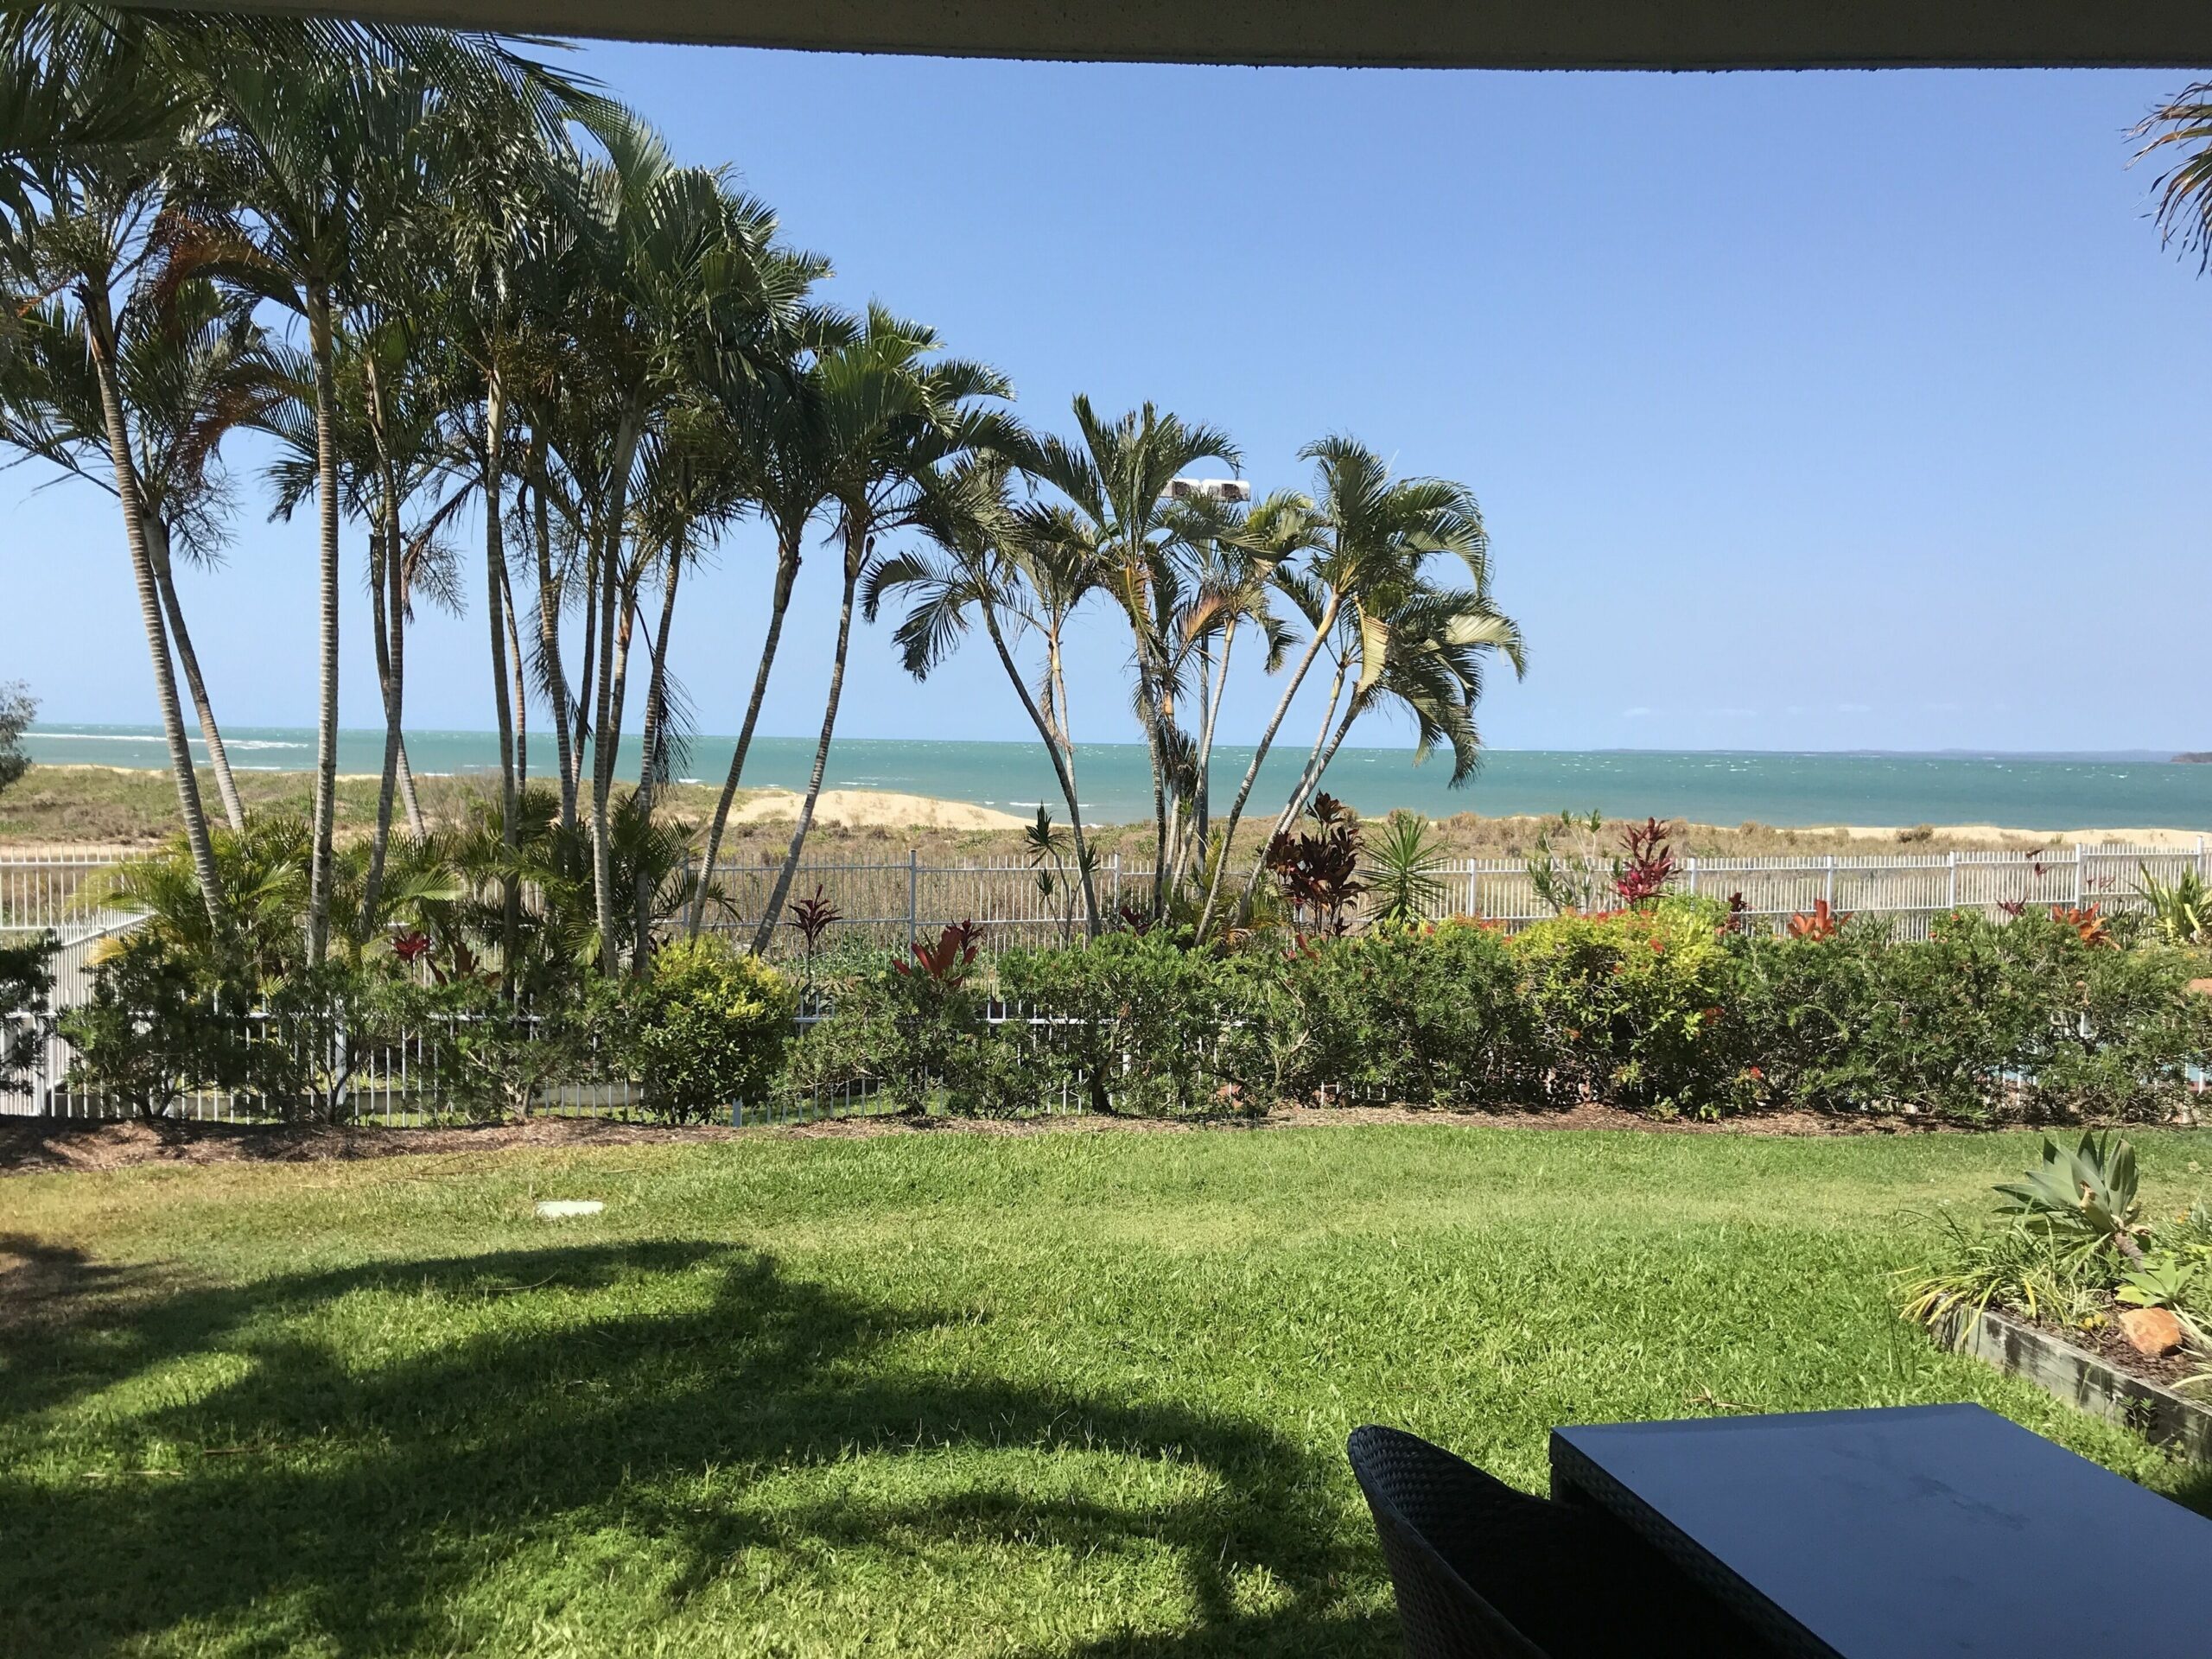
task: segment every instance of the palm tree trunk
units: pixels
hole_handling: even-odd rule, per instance
[[[751,945],[754,955],[764,955],[773,935],[792,883],[821,791],[840,701],[850,637],[855,592],[867,544],[865,530],[849,520],[846,525],[844,578],[837,634],[823,717],[808,785],[791,842]]]
[[[725,829],[764,701],[798,566],[798,539],[792,536],[780,550],[770,619],[756,671],[755,681],[705,844],[700,887],[694,897],[687,925],[688,935],[696,938],[702,928]]]
[[[149,550],[144,517],[114,362],[112,323],[105,291],[86,287],[84,310],[88,353],[93,362],[129,555],[155,676],[157,704],[178,791],[180,810],[202,899],[213,923],[221,924],[223,904],[209,832],[181,716],[160,596]]]
[[[1086,914],[1086,936],[1096,938],[1102,929],[1092,874],[1088,859],[1080,807],[1070,765],[1047,718],[1029,691],[1004,639],[993,606],[986,602],[981,607],[986,630],[1012,685],[1042,741],[1051,760],[1070,815],[1071,836]]]
[[[168,625],[168,636],[193,702],[228,827],[234,832],[245,828],[244,810],[175,587],[166,528],[155,520],[144,520],[149,537],[149,550]]]
[[[1262,766],[1303,680],[1332,628],[1340,607],[1339,596],[1332,590],[1306,647],[1283,691],[1241,780],[1224,826],[1223,845],[1209,874],[1206,897],[1195,937],[1201,941],[1205,938],[1217,907],[1222,881],[1242,816]]]
[[[392,474],[387,467],[383,472],[383,489],[372,537],[378,552],[373,559],[371,586],[375,653],[385,716],[385,741],[375,824],[363,890],[362,911],[358,932],[365,939],[377,913],[389,841],[400,755],[401,720],[391,660],[391,607],[386,597],[388,572],[401,556]]]
[[[650,817],[663,764],[661,748],[665,741],[665,678],[670,636],[683,561],[671,551],[664,590],[662,608],[653,643],[642,742],[642,757],[637,801],[640,813]],[[652,882],[650,871],[641,866],[637,876],[633,895],[635,936],[639,944],[633,953],[632,970],[642,975],[648,963]]]
[[[483,506],[486,537],[486,606],[501,781],[501,838],[504,868],[501,882],[501,988],[503,996],[512,996],[513,963],[519,925],[519,891],[513,871],[518,840],[514,709],[510,699],[506,652],[505,576],[503,487],[505,401],[504,378],[495,366],[487,376],[483,416]]]
[[[524,658],[520,639],[510,575],[503,563],[500,579],[512,680],[516,739],[516,791],[518,799],[529,782],[527,709],[527,696],[524,670]]]
[[[310,962],[320,966],[327,953],[333,880],[339,671],[339,511],[335,443],[336,414],[331,305],[327,291],[312,285],[308,295],[310,346],[314,361],[319,507],[320,690],[308,942]]]
[[[1349,658],[1339,659],[1315,743],[1285,805],[1271,829],[1267,846],[1294,826],[1343,735],[1365,704],[1357,690],[1345,708],[1344,722],[1332,743],[1330,735],[1346,677]],[[1265,846],[1248,874],[1239,902],[1240,910],[1249,905],[1266,868]]]
[[[577,786],[575,751],[570,741],[569,689],[563,671],[560,634],[561,591],[553,570],[546,493],[541,478],[533,497],[539,589],[538,621],[541,667],[550,702],[559,773],[562,823],[565,827],[575,822]],[[538,469],[545,465],[542,446],[535,450]]]
[[[1081,867],[1086,846],[1085,833],[1078,807],[1079,792],[1075,748],[1065,677],[1060,632],[1064,617],[1055,620],[1046,632],[1048,675],[1052,701],[1052,713],[1062,744],[1062,766],[1071,816],[1071,833]],[[1103,915],[1096,905],[1093,872],[1083,870],[1090,910],[1088,923],[1093,938],[1103,932]]]
[[[409,822],[410,835],[418,841],[427,836],[428,827],[419,798],[403,730],[397,742],[397,783],[402,805]],[[398,698],[403,682],[398,677],[395,663],[395,697]],[[395,629],[394,641],[395,652],[402,632]]]
[[[618,427],[606,514],[600,528],[601,556],[599,641],[601,666],[598,679],[592,798],[594,906],[603,974],[612,977],[617,971],[610,835],[610,801],[619,734],[614,702],[618,673],[615,660],[617,610],[624,611],[624,629],[627,630],[626,585],[621,581],[618,567],[621,552],[628,478],[637,439],[637,417],[626,407]]]

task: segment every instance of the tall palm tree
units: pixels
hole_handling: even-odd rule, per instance
[[[811,406],[817,390],[802,365],[852,340],[858,325],[841,314],[808,306],[797,313],[785,338],[783,361],[775,372],[729,374],[718,364],[710,365],[702,390],[722,409],[732,436],[733,459],[743,474],[740,493],[773,533],[776,562],[767,619],[750,695],[704,843],[702,880],[687,918],[687,931],[695,938],[702,925],[725,830],[758,725],[810,531],[830,499],[830,474],[823,426]]]
[[[934,331],[871,306],[862,327],[849,340],[816,357],[804,372],[809,391],[800,402],[804,418],[815,422],[842,558],[839,620],[819,735],[791,839],[753,939],[753,951],[765,954],[779,923],[818,803],[841,700],[858,588],[874,557],[876,537],[917,524],[927,515],[945,470],[976,450],[1011,448],[1015,435],[1002,416],[977,406],[981,401],[1011,397],[1012,385],[994,370],[964,359],[931,359],[940,346]]]
[[[1342,730],[1383,694],[1377,687],[1391,659],[1391,643],[1400,620],[1419,622],[1413,636],[1424,639],[1444,625],[1415,603],[1445,589],[1427,574],[1434,559],[1456,560],[1470,580],[1465,600],[1475,610],[1487,610],[1490,590],[1488,541],[1476,499],[1463,485],[1432,478],[1394,479],[1381,456],[1351,438],[1333,435],[1308,445],[1300,454],[1315,464],[1318,486],[1312,512],[1319,544],[1302,566],[1277,572],[1276,583],[1308,618],[1313,632],[1239,786],[1209,879],[1198,931],[1204,937],[1217,908],[1236,831],[1258,772],[1306,675],[1321,652],[1333,656],[1334,669],[1319,730],[1301,775],[1275,825],[1277,834],[1294,820],[1343,738],[1337,723],[1348,685],[1354,694]],[[1520,671],[1525,665],[1518,630],[1500,616],[1498,633],[1485,643],[1471,636],[1466,650],[1503,649]],[[1264,852],[1244,882],[1246,903],[1264,867]],[[1432,741],[1430,725],[1421,726],[1421,753]]]
[[[637,593],[653,562],[626,544],[633,470],[647,433],[694,390],[707,357],[738,365],[761,360],[821,269],[819,262],[774,248],[775,216],[757,200],[731,193],[720,172],[674,167],[657,137],[639,124],[607,122],[600,134],[612,160],[589,174],[597,221],[582,250],[605,300],[587,321],[585,347],[603,366],[612,435],[597,472],[605,482],[588,513],[597,541],[592,550],[596,661],[591,794],[603,972],[614,972],[617,948],[609,815]]]
[[[514,120],[553,125],[591,102],[574,86],[489,37],[407,29],[382,31],[369,49],[310,51],[279,55],[238,50],[204,50],[196,60],[212,126],[192,156],[200,224],[179,241],[237,284],[300,315],[307,327],[317,442],[319,670],[316,772],[308,929],[309,960],[320,963],[327,946],[333,865],[339,658],[338,340],[351,309],[367,302],[375,253],[390,241],[392,225],[419,207],[431,149],[451,110],[512,111]]]
[[[162,289],[158,304],[127,306],[118,320],[117,373],[126,410],[144,531],[169,639],[195,711],[226,822],[233,830],[244,827],[244,810],[175,583],[175,559],[212,563],[219,559],[232,499],[218,457],[222,441],[236,427],[254,423],[276,394],[266,341],[249,308],[228,300],[205,280],[188,279]],[[51,303],[21,317],[10,368],[0,368],[0,439],[113,493],[103,406],[93,365],[67,310]]]
[[[1248,626],[1257,632],[1264,650],[1262,667],[1270,675],[1279,672],[1295,639],[1293,632],[1274,609],[1274,574],[1288,562],[1319,545],[1312,504],[1293,493],[1277,492],[1249,510],[1205,500],[1185,506],[1180,539],[1196,551],[1195,580],[1178,613],[1171,633],[1170,673],[1178,683],[1194,676],[1198,717],[1190,771],[1190,810],[1172,852],[1169,891],[1179,889],[1193,858],[1204,855],[1211,842],[1211,763],[1239,633]]]
[[[918,680],[925,679],[968,633],[971,615],[979,620],[1020,704],[1043,742],[1067,809],[1088,931],[1096,938],[1102,922],[1075,776],[1073,750],[1060,704],[1058,644],[1069,614],[1089,590],[1087,583],[1058,584],[1060,568],[1025,543],[1024,526],[1008,495],[1009,461],[995,454],[962,461],[950,470],[919,524],[935,549],[908,550],[877,562],[866,580],[863,614],[873,624],[885,599],[896,594],[910,597],[913,603],[893,632],[904,667]],[[1033,629],[1046,638],[1048,654],[1038,693],[1033,693],[1014,652],[1023,635]]]
[[[22,158],[10,167],[11,210],[0,223],[0,262],[10,272],[10,284],[32,296],[60,298],[67,308],[55,321],[80,335],[96,394],[101,435],[118,505],[154,676],[157,707],[176,785],[187,845],[203,904],[213,920],[224,902],[209,831],[184,725],[137,459],[134,456],[122,365],[123,344],[145,312],[158,311],[169,273],[162,226],[166,207],[163,167],[182,138],[181,117],[178,124],[155,139]],[[19,364],[21,353],[11,340],[10,357]]]
[[[1145,405],[1109,423],[1099,418],[1086,396],[1072,400],[1078,436],[1072,442],[1046,435],[1022,456],[1023,469],[1059,494],[1070,510],[1058,522],[1071,539],[1062,555],[1090,566],[1130,631],[1136,709],[1152,766],[1155,817],[1154,906],[1165,907],[1171,834],[1180,809],[1175,778],[1187,770],[1186,741],[1174,717],[1177,687],[1169,661],[1171,630],[1192,550],[1183,539],[1190,520],[1177,512],[1169,488],[1176,478],[1209,459],[1241,467],[1241,454],[1225,432]]]

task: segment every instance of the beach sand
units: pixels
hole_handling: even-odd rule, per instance
[[[968,803],[891,791],[847,789],[823,791],[817,804],[816,823],[851,830],[921,829],[937,830],[1020,830],[1027,821],[1013,814]],[[795,821],[800,798],[797,792],[780,788],[755,791],[731,812],[731,823],[741,824]]]

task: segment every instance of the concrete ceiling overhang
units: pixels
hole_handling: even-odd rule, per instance
[[[347,0],[304,7],[276,0],[217,0],[219,9],[252,11],[340,10],[362,16],[535,33],[807,49],[1028,59],[1357,67],[1677,69],[1853,67],[2177,67],[2212,64],[2212,0]]]

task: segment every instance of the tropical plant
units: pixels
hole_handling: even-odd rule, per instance
[[[1368,888],[1359,877],[1362,836],[1357,816],[1325,792],[1313,799],[1310,810],[1313,828],[1296,835],[1279,830],[1268,849],[1264,862],[1292,907],[1294,919],[1332,936],[1343,935],[1350,925],[1349,910]]]
[[[1998,1213],[2019,1217],[2027,1224],[2040,1229],[2075,1254],[2113,1249],[2137,1267],[2144,1263],[2142,1207],[2135,1151],[2127,1141],[2086,1130],[2071,1152],[2047,1135],[2043,1141],[2038,1163],[2019,1180],[1994,1189],[2009,1201]]]
[[[649,971],[639,979],[603,981],[594,998],[594,1021],[604,1047],[639,1080],[646,1111],[671,1123],[700,1122],[741,1099],[761,1099],[779,1063],[797,1007],[797,989],[782,974],[758,958],[736,955],[717,939],[674,940],[653,954]]]
[[[1163,411],[1150,403],[1109,422],[1079,393],[1071,404],[1077,434],[1072,441],[1049,435],[1029,441],[1009,430],[1004,447],[1018,456],[1023,471],[1059,499],[1027,506],[1022,513],[1025,537],[1066,590],[1098,593],[1129,631],[1135,711],[1152,770],[1154,842],[1153,912],[1162,916],[1171,898],[1170,863],[1179,825],[1187,814],[1195,755],[1177,710],[1186,685],[1175,661],[1178,636],[1187,634],[1195,568],[1213,537],[1210,522],[1186,511],[1172,490],[1178,477],[1207,460],[1241,467],[1241,453],[1225,431]],[[1050,668],[1058,714],[1065,719],[1065,700],[1056,654]]]
[[[1447,868],[1441,839],[1434,835],[1429,821],[1415,813],[1393,812],[1386,820],[1382,836],[1367,849],[1368,887],[1375,896],[1374,921],[1383,925],[1407,925],[1433,916],[1445,905],[1450,891],[1444,874]]]
[[[2163,240],[2199,255],[2201,270],[2212,268],[2212,81],[2194,83],[2145,116],[2134,128],[2133,136],[2145,141],[2135,159],[2152,158],[2164,164],[2164,170],[2153,181],[2154,216]]]
[[[2193,868],[2183,868],[2171,882],[2163,881],[2144,865],[2132,891],[2145,905],[2155,933],[2167,944],[2178,946],[2212,944],[2212,887]]]
[[[1629,825],[1623,832],[1621,856],[1615,862],[1613,886],[1623,905],[1632,907],[1650,902],[1668,888],[1678,866],[1669,842],[1669,829],[1649,817],[1643,826]]]
[[[1303,769],[1270,834],[1268,845],[1297,822],[1330,762],[1363,714],[1388,702],[1413,719],[1417,762],[1442,742],[1453,753],[1452,785],[1472,778],[1480,748],[1471,712],[1482,692],[1484,658],[1500,652],[1522,673],[1526,658],[1519,629],[1491,603],[1488,537],[1474,496],[1462,485],[1436,479],[1394,479],[1381,456],[1351,438],[1332,435],[1300,452],[1316,466],[1319,550],[1300,569],[1277,572],[1276,582],[1310,623],[1312,632],[1238,790],[1223,833],[1231,847],[1244,804],[1289,702],[1320,651],[1328,651],[1335,665],[1319,730]],[[1458,564],[1469,585],[1457,588],[1434,580],[1429,566],[1438,559]],[[1224,855],[1200,918],[1204,938],[1218,904]],[[1264,847],[1237,902],[1247,903],[1268,862]]]
[[[1606,865],[1600,853],[1599,837],[1605,823],[1601,812],[1594,809],[1585,816],[1562,810],[1555,822],[1538,832],[1533,849],[1523,863],[1535,895],[1557,915],[1597,910],[1607,885]],[[1554,835],[1567,842],[1563,850],[1554,845]]]
[[[1792,914],[1787,924],[1787,936],[1793,939],[1818,941],[1836,938],[1851,919],[1850,913],[1836,912],[1827,899],[1815,899],[1812,912]]]
[[[1060,646],[1070,615],[1096,586],[1086,563],[1068,558],[1066,541],[1036,537],[1007,499],[1008,463],[1003,454],[982,454],[948,469],[925,509],[920,525],[936,549],[895,554],[872,569],[863,594],[864,615],[873,623],[885,598],[898,593],[914,601],[893,634],[908,671],[924,680],[968,632],[971,615],[979,620],[1013,689],[1046,748],[1070,816],[1076,876],[1089,934],[1096,935],[1101,921],[1077,790],[1073,743],[1067,732]],[[1046,654],[1039,694],[1033,695],[1014,650],[1031,630],[1041,636]],[[1039,845],[1033,836],[1032,864],[1039,862]],[[1047,899],[1052,890],[1040,870]]]
[[[872,306],[860,330],[806,365],[807,416],[817,440],[842,560],[839,617],[820,729],[793,833],[753,941],[755,952],[765,950],[798,868],[822,789],[841,702],[857,593],[874,559],[876,537],[914,526],[930,518],[952,468],[980,450],[1004,448],[1014,442],[1011,429],[985,405],[1011,397],[1011,383],[983,365],[957,359],[931,359],[941,346],[934,331]]]

